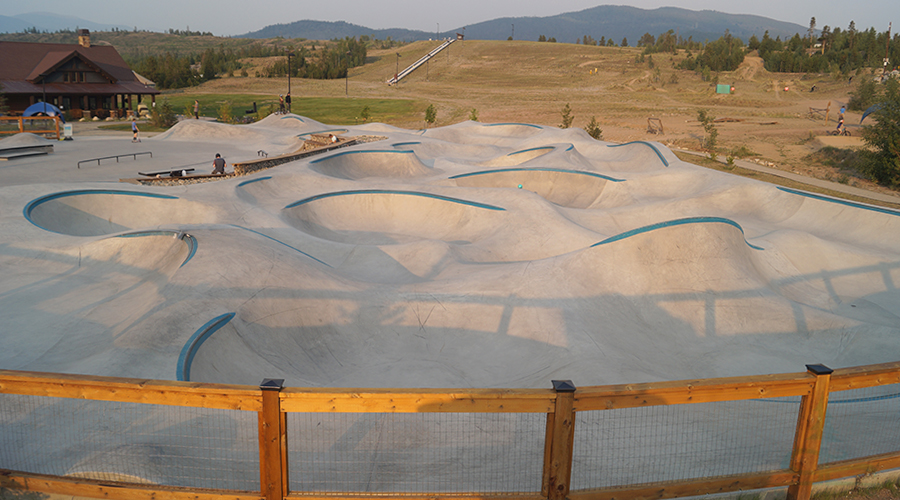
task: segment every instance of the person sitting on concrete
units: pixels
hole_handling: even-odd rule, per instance
[[[213,163],[214,168],[211,174],[215,175],[217,174],[224,175],[225,171],[226,163],[219,153],[215,154],[215,159]]]

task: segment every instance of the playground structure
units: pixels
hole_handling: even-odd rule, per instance
[[[427,62],[442,51],[450,46],[453,42],[463,39],[463,35],[457,33],[456,38],[447,38],[443,43],[409,66],[395,75],[387,81],[387,85],[393,85],[397,83],[402,79],[410,74]]]

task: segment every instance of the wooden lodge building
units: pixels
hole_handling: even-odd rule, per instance
[[[14,115],[21,114],[29,105],[43,101],[56,105],[76,119],[83,117],[127,117],[147,95],[154,103],[159,91],[149,85],[142,83],[113,46],[91,46],[89,30],[80,29],[78,44],[8,42],[0,41],[0,90],[6,97],[10,113]]]

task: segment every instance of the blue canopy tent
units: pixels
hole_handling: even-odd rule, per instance
[[[61,110],[57,107],[49,103],[39,102],[29,106],[23,113],[23,116],[33,116],[41,114],[48,116],[59,116],[62,121],[65,122]]]

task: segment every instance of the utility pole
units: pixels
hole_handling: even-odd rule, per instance
[[[290,95],[291,91],[291,66],[290,62],[292,54],[291,50],[285,49],[287,50],[288,72],[288,89],[287,94]]]
[[[351,53],[349,50],[347,53],[348,58],[347,61],[347,67],[345,73],[345,96],[349,96],[349,89],[348,85],[349,73],[349,64]]]

